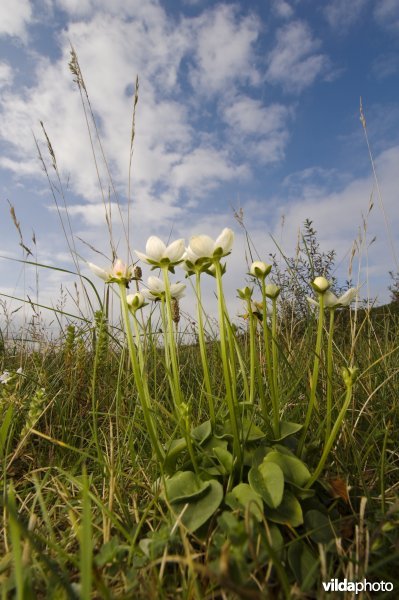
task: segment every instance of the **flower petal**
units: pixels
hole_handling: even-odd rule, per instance
[[[176,283],[170,285],[170,290],[172,298],[179,299],[184,296],[186,285],[182,283]]]
[[[164,255],[173,263],[181,260],[185,252],[185,248],[184,239],[178,239],[170,244],[166,249]]]
[[[114,263],[112,268],[112,272],[113,276],[117,279],[126,278],[128,277],[128,272],[129,270],[126,264],[119,258],[117,258]]]
[[[339,302],[337,297],[334,293],[329,290],[327,290],[324,294],[324,304],[325,308],[333,308],[337,306]]]
[[[165,291],[165,287],[163,281],[157,277],[153,276],[149,276],[147,282],[148,287],[150,291],[152,291],[156,293],[160,293]]]
[[[145,262],[148,263],[149,261],[149,257],[145,254],[139,251],[135,250],[134,251],[139,258],[140,259]]]
[[[158,297],[152,293],[152,291],[148,289],[143,289],[142,292],[141,292],[145,299],[147,299],[151,301],[158,299]]]
[[[87,263],[89,267],[94,274],[99,277],[105,281],[108,281],[110,278],[110,273],[107,271],[90,262]]]
[[[215,248],[215,244],[213,240],[207,235],[201,234],[203,235],[191,236],[189,246],[187,250],[189,252],[193,252],[198,258],[205,257],[210,258],[213,256],[213,252]]]
[[[156,236],[150,236],[147,241],[146,246],[146,252],[149,258],[155,261],[160,261],[164,257],[166,246],[162,240]]]
[[[183,257],[185,259],[183,260],[188,260],[194,264],[198,259],[199,258],[197,254],[195,254],[190,247],[186,248],[186,251]]]
[[[358,292],[357,288],[351,287],[353,288],[348,289],[337,301],[338,301],[339,305],[344,306],[348,306],[351,302],[355,300]]]
[[[310,297],[306,297],[307,302],[313,306],[319,307],[319,303]]]
[[[224,228],[223,230],[216,240],[215,244],[214,249],[221,247],[224,255],[230,252],[232,248],[234,240],[234,232],[228,228]]]

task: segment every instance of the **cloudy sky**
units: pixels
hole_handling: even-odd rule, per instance
[[[358,239],[362,293],[383,302],[388,299],[389,270],[398,270],[399,110],[399,0],[262,0],[226,2],[195,0],[1,0],[0,7],[0,256],[24,258],[19,236],[9,216],[9,202],[14,206],[24,242],[40,263],[75,270],[71,253],[106,267],[107,259],[95,253],[89,245],[110,256],[110,236],[106,223],[104,202],[111,212],[112,242],[122,257],[127,257],[125,234],[128,228],[129,166],[134,85],[138,75],[139,89],[131,179],[130,246],[142,250],[151,234],[170,240],[203,232],[215,237],[225,225],[236,230],[236,242],[225,281],[230,295],[245,282],[245,239],[232,211],[242,209],[246,226],[260,259],[276,251],[272,235],[289,255],[293,252],[301,225],[306,218],[312,219],[324,250],[337,250],[337,275],[345,282],[353,242]],[[35,297],[37,284],[35,270],[0,258],[1,293]],[[74,278],[55,272],[39,271],[40,301],[56,304],[61,290],[73,285]],[[100,148],[83,93],[84,104],[69,67],[71,44],[76,51],[101,141]],[[376,175],[376,181],[358,109],[361,96]],[[53,168],[41,122],[53,147],[58,173]],[[49,181],[38,154],[38,148],[46,165]],[[83,259],[79,266],[87,273]]]

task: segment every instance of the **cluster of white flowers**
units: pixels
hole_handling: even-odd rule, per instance
[[[224,228],[220,235],[215,240],[204,234],[194,236],[190,238],[189,245],[185,247],[184,239],[178,239],[167,246],[158,236],[150,236],[147,241],[145,253],[135,250],[137,256],[153,268],[159,268],[173,271],[174,266],[181,265],[188,275],[205,271],[211,274],[215,275],[215,262],[230,254],[234,240],[234,232],[228,228]],[[339,298],[329,290],[331,284],[325,277],[319,276],[314,279],[312,286],[316,293],[324,295],[324,308],[334,308],[348,306],[357,296],[358,288],[351,288]],[[149,276],[147,283],[147,289],[127,296],[127,302],[133,311],[143,307],[146,300],[157,301],[165,295],[165,283],[157,277]],[[88,265],[93,272],[107,283],[117,283],[128,284],[134,277],[133,267],[125,264],[119,257],[114,263],[111,269],[105,270],[89,262]],[[262,261],[253,261],[248,274],[263,281],[270,272],[272,266]],[[181,283],[170,284],[170,293],[172,298],[179,299],[183,297],[186,286]],[[265,295],[271,299],[276,299],[280,292],[280,288],[273,283],[265,285]],[[320,306],[316,300],[308,298],[309,304]],[[226,267],[222,265],[222,273]]]
[[[170,269],[179,264],[190,274],[198,270],[206,270],[212,274],[212,263],[227,255],[231,252],[234,239],[234,232],[226,227],[215,240],[206,235],[198,235],[190,238],[189,247],[185,247],[184,239],[178,239],[167,246],[158,236],[150,236],[147,241],[145,253],[137,250],[134,251],[140,259],[155,268],[165,268]],[[117,283],[128,284],[133,278],[133,267],[125,265],[119,257],[114,263],[111,269],[103,269],[88,261],[88,265],[92,272],[108,283]],[[147,289],[127,296],[127,302],[134,311],[145,306],[145,300],[159,300],[165,293],[165,283],[157,277],[149,276],[147,283]],[[170,285],[170,293],[172,298],[179,299],[184,296],[185,284],[177,283]]]

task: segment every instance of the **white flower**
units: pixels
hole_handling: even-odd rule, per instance
[[[4,371],[0,376],[0,382],[1,384],[5,384],[9,382],[12,378],[12,376],[9,371]]]
[[[131,274],[129,267],[122,260],[118,258],[119,259],[116,259],[113,265],[111,273],[112,273],[113,278],[120,280],[125,279],[129,279]]]
[[[146,246],[146,254],[135,250],[135,252],[139,258],[145,262],[154,266],[160,267],[168,265],[172,266],[181,262],[185,251],[184,239],[179,239],[166,246],[162,240],[156,236],[150,236],[147,241]]]
[[[349,289],[343,295],[338,298],[335,294],[328,290],[324,294],[324,308],[336,308],[348,306],[352,302],[355,300],[358,292],[357,288],[353,287]],[[309,303],[315,306],[319,306],[319,303],[313,299],[308,297],[307,299]]]
[[[150,300],[159,300],[160,298],[165,296],[165,286],[164,281],[154,276],[150,276],[147,281],[148,289],[142,291],[143,296]],[[171,297],[178,300],[184,296],[184,291],[187,285],[180,283],[176,283],[174,284],[170,284],[170,289]]]
[[[265,277],[270,273],[272,266],[262,261],[254,261],[251,266],[250,269],[250,275],[254,276],[255,277],[263,279]]]
[[[132,268],[125,264],[121,259],[117,258],[114,263],[111,269],[105,270],[90,262],[87,263],[92,272],[96,275],[102,279],[107,283],[129,283],[133,277]]]
[[[190,263],[195,264],[200,261],[218,259],[229,254],[231,251],[234,240],[234,233],[230,228],[225,228],[215,241],[209,236],[204,234],[191,237],[188,248],[186,250],[186,260]]]
[[[134,312],[139,309],[145,306],[145,296],[140,292],[135,292],[137,293],[127,295],[126,300],[128,305],[132,310]]]

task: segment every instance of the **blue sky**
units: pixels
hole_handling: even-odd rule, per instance
[[[109,256],[109,240],[101,196],[79,93],[68,68],[71,43],[76,49],[125,221],[126,215],[132,94],[136,74],[140,82],[132,176],[131,247],[143,250],[147,237],[155,233],[166,240],[205,232],[215,237],[225,225],[236,231],[236,246],[230,258],[226,285],[230,295],[245,282],[244,237],[231,209],[243,208],[245,222],[261,259],[276,250],[270,235],[278,239],[287,253],[293,253],[299,229],[306,217],[312,219],[324,249],[337,249],[337,275],[344,281],[347,276],[349,255],[366,218],[366,233],[360,246],[360,266],[355,262],[363,293],[384,302],[388,297],[389,271],[399,269],[388,235],[397,249],[399,225],[398,196],[399,132],[399,0],[263,0],[248,2],[220,2],[201,0],[2,0],[0,7],[0,254],[20,259],[23,255],[15,229],[10,220],[7,199],[14,205],[27,246],[32,247],[31,237],[35,232],[37,261],[66,268],[74,267],[49,188],[38,157],[33,134],[50,166],[40,121],[44,122],[55,152],[74,234]],[[2,293],[23,296],[36,290],[35,272],[0,259]],[[56,304],[61,289],[73,285],[73,280],[56,272],[40,272],[40,301]],[[111,193],[114,242],[123,258],[127,250],[115,200]],[[379,183],[379,197],[359,116],[359,98],[362,97],[369,137]],[[106,261],[75,237],[76,253],[105,267]],[[99,158],[100,173],[106,196],[110,182]]]

